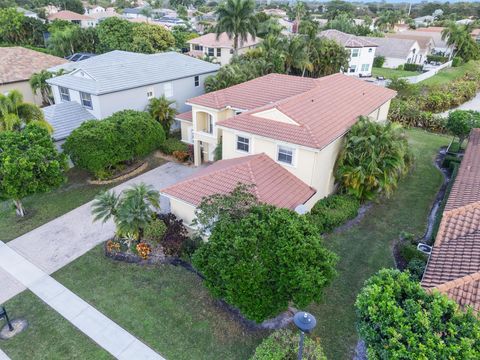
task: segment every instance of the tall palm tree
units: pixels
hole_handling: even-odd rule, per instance
[[[253,0],[225,0],[227,1],[219,5],[216,11],[217,19],[217,24],[215,28],[218,39],[223,32],[227,33],[228,37],[231,39],[233,38],[234,55],[238,54],[239,41],[248,41],[248,35],[250,35],[254,38],[256,37],[258,22],[256,17],[254,16],[255,4]]]
[[[38,73],[34,73],[31,78],[29,82],[33,92],[37,94],[39,91],[42,98],[43,105],[52,105],[53,103],[52,94],[51,89],[46,80],[54,76],[52,73],[46,70],[43,70]]]
[[[284,49],[285,53],[285,65],[287,73],[290,74],[295,70],[298,70],[302,72],[302,76],[304,76],[306,70],[312,70],[312,64],[310,61],[308,54],[306,50],[306,44],[302,37],[296,36],[286,40]]]
[[[468,58],[476,56],[472,53],[479,50],[474,48],[476,45],[470,34],[472,30],[472,25],[460,25],[450,21],[449,25],[442,30],[442,40],[446,41],[447,45],[451,48],[450,55],[450,59],[457,55],[461,54]],[[470,59],[463,59],[468,61]]]
[[[164,129],[166,137],[169,137],[170,133],[170,129],[175,117],[177,110],[171,106],[176,102],[173,100],[169,100],[163,94],[160,98],[153,98],[149,100],[149,104],[147,106],[147,110],[153,118],[161,124]]]

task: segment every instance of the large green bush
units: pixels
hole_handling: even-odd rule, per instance
[[[383,269],[368,280],[358,296],[355,304],[357,313],[359,336],[365,340],[367,347],[367,355],[369,359],[480,359],[480,324],[478,319],[471,311],[465,312],[459,311],[457,304],[438,292],[427,293],[418,282],[412,279],[408,273],[403,273],[397,270],[391,270]]]
[[[63,146],[65,152],[76,166],[92,173],[98,178],[108,177],[117,166],[143,157],[159,147],[165,141],[165,134],[161,125],[150,117],[147,113],[131,110],[123,110],[101,121],[93,120],[85,122],[69,136]]]
[[[408,63],[404,64],[404,70],[407,71],[413,71],[418,72],[422,71],[423,66],[421,65],[411,63]]]
[[[385,57],[383,56],[375,56],[373,63],[373,67],[380,68],[382,68],[385,62]]]
[[[445,121],[442,117],[434,115],[432,112],[420,110],[416,102],[408,100],[409,101],[404,101],[393,99],[391,103],[388,119],[393,122],[397,122],[406,127],[418,127],[429,131],[443,133],[446,131],[445,126]]]
[[[459,139],[459,146],[461,147],[464,141],[469,135],[471,130],[480,126],[480,112],[464,110],[455,110],[450,113],[447,120],[446,127],[448,131]]]
[[[160,150],[164,153],[168,155],[171,155],[176,151],[188,152],[188,145],[180,140],[177,139],[173,137],[170,137],[163,142],[160,147]]]
[[[360,206],[360,203],[357,198],[349,195],[339,194],[334,194],[320,200],[315,204],[308,215],[308,217],[317,227],[321,233],[328,232],[341,225],[348,220],[353,218],[358,214],[358,210]]]
[[[288,329],[282,329],[274,332],[269,336],[263,340],[261,344],[257,347],[251,360],[291,360],[296,359],[298,354],[299,336],[299,332],[293,332]],[[318,339],[313,339],[308,335],[306,335],[304,340],[303,359],[310,360],[325,360],[327,359],[320,344]]]
[[[336,175],[342,188],[348,193],[361,200],[373,199],[377,193],[383,193],[388,197],[396,187],[400,178],[407,172],[413,160],[404,131],[400,125],[391,123],[384,124],[375,122],[367,118],[361,118],[350,130],[346,137],[346,141],[339,157]]]
[[[335,274],[336,255],[326,249],[316,227],[304,217],[286,209],[281,209],[265,205],[252,207],[250,212],[240,219],[235,220],[225,215],[218,220],[207,243],[200,248],[193,256],[193,264],[204,276],[206,285],[214,296],[222,299],[236,307],[248,318],[257,322],[276,316],[291,305],[302,308],[321,299],[322,291],[331,281]]]

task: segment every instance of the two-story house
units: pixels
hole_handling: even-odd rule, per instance
[[[345,68],[343,72],[347,75],[359,76],[360,77],[371,76],[371,73],[375,56],[375,52],[377,44],[371,41],[355,35],[344,33],[340,31],[332,29],[319,32],[319,37],[330,39],[335,41],[345,48],[350,54],[348,69]]]
[[[201,170],[194,176],[162,190],[162,194],[169,198],[171,211],[189,224],[193,221],[195,209],[205,195],[230,192],[239,182],[253,185],[260,200],[277,206],[294,209],[301,205],[308,209],[318,200],[332,193],[335,184],[334,166],[343,143],[344,135],[361,115],[368,116],[376,121],[386,121],[391,99],[396,95],[394,91],[341,74],[337,74],[317,79],[275,74],[270,74],[229,88],[206,94],[186,101],[192,107],[191,111],[178,115],[182,130],[182,140],[193,145],[195,165],[213,161],[216,147],[221,146],[223,159]]]
[[[76,24],[80,25],[82,28],[93,27],[97,25],[97,19],[94,18],[87,15],[75,13],[75,12],[67,10],[64,10],[48,15],[47,19],[51,22],[55,20],[61,20],[70,22]]]
[[[189,55],[202,58],[205,56],[212,58],[216,62],[222,65],[222,66],[228,64],[233,56],[234,52],[233,38],[230,39],[226,32],[221,34],[217,37],[216,33],[209,33],[202,36],[187,41],[190,47]],[[256,47],[263,39],[256,37],[254,38],[249,34],[246,41],[239,40],[238,53],[240,55],[251,49]]]
[[[374,42],[379,46],[376,49],[375,55],[384,57],[385,61],[382,67],[395,69],[404,64],[412,64],[423,65],[426,58],[422,53],[419,43],[415,40],[411,39],[391,38],[361,37],[364,39]]]
[[[205,78],[217,72],[219,65],[207,62],[174,52],[161,53],[148,55],[121,51],[114,51],[88,59],[51,68],[50,71],[67,70],[68,74],[57,76],[46,81],[51,86],[55,103],[54,107],[66,102],[73,102],[69,109],[77,109],[78,116],[84,118],[85,111],[89,112],[93,118],[102,119],[109,116],[118,111],[128,109],[144,111],[150,99],[164,95],[169,99],[174,100],[177,111],[186,111],[188,107],[185,103],[187,99],[204,93],[204,82]],[[79,123],[70,120],[76,114],[72,114],[69,118],[62,118],[48,119],[52,124],[54,128],[68,126],[71,132]],[[53,114],[58,112],[46,109],[45,114]],[[54,132],[54,140],[60,140]]]

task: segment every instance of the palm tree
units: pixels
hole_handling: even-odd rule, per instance
[[[52,73],[46,70],[42,70],[41,72],[33,74],[29,82],[33,92],[36,94],[40,92],[42,99],[43,105],[52,105],[53,103],[52,94],[51,89],[46,80],[52,77],[53,75]]]
[[[467,61],[472,58],[475,58],[478,54],[478,46],[473,39],[470,34],[472,30],[472,25],[459,25],[454,22],[450,22],[448,26],[443,29],[442,34],[442,40],[446,41],[447,45],[451,48],[450,59],[456,56],[461,54],[463,59]]]
[[[403,18],[403,16],[402,12],[394,10],[385,10],[380,12],[379,16],[375,22],[375,25],[381,29],[382,30],[391,30],[394,26],[396,24]]]
[[[122,237],[130,249],[133,241],[138,241],[143,228],[151,221],[154,210],[159,208],[159,203],[160,197],[159,193],[150,186],[143,183],[133,185],[131,188],[124,190],[119,196],[113,191],[103,193],[97,196],[92,205],[92,215],[94,215],[94,221],[100,221],[105,222],[111,219],[115,222],[117,236]]]
[[[285,42],[284,50],[285,54],[285,61],[286,73],[291,74],[294,69],[299,70],[302,72],[303,77],[306,69],[312,70],[312,63],[310,62],[308,54],[306,50],[306,44],[302,37],[296,36],[289,39]]]
[[[147,106],[147,110],[153,118],[161,124],[164,129],[166,137],[168,137],[170,133],[170,129],[173,122],[177,113],[176,109],[171,106],[176,102],[173,100],[169,100],[163,95],[158,98],[153,98],[149,100],[149,104]]]
[[[219,5],[216,11],[217,19],[217,24],[215,28],[218,39],[223,32],[227,33],[229,39],[233,39],[234,55],[238,54],[239,41],[248,41],[248,34],[255,38],[257,31],[258,23],[257,19],[254,15],[255,4],[253,0],[226,0],[226,2]]]

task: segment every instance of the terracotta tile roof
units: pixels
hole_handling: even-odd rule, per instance
[[[69,62],[62,58],[46,54],[21,47],[0,47],[0,84],[29,80],[32,74],[36,73],[54,66]]]
[[[192,122],[192,111],[188,111],[188,112],[181,113],[176,115],[175,118],[176,119],[183,121],[187,121]]]
[[[229,38],[227,33],[221,33],[218,39],[216,33],[209,33],[202,36],[187,41],[187,43],[201,45],[207,47],[214,47],[229,48],[233,49],[233,38],[231,39]],[[243,42],[244,41],[239,41],[239,48],[243,48],[252,46],[256,45],[262,41],[262,39],[258,37],[253,38],[250,34],[249,36],[248,34],[247,41]]]
[[[306,91],[315,87],[318,80],[316,79],[278,74],[269,74],[228,88],[212,92],[187,100],[187,103],[203,106],[215,109],[223,109],[229,106],[236,109],[245,110],[251,110],[267,104],[281,100]]]
[[[204,197],[214,194],[225,194],[231,191],[240,183],[253,184],[253,191],[261,202],[284,208],[294,209],[297,205],[304,204],[316,191],[310,187],[265,154],[259,154],[218,161],[181,182],[161,190],[162,194],[176,198],[198,207]]]
[[[378,46],[376,43],[368,39],[363,38],[355,35],[349,34],[334,29],[325,30],[320,32],[318,36],[333,40],[337,42],[343,46],[349,48],[374,47]]]
[[[67,10],[63,10],[56,13],[52,14],[48,16],[48,20],[52,21],[53,20],[58,19],[63,20],[70,21],[79,20],[77,21],[86,20],[93,20],[95,19],[91,17],[86,15],[80,14]]]
[[[335,74],[314,80],[316,86],[310,90],[288,98],[239,115],[217,123],[218,125],[283,141],[319,149],[323,148],[348,131],[361,115],[368,115],[395,96],[397,92],[357,79],[341,74]],[[258,113],[271,109],[276,109],[297,124],[285,123],[260,117]]]
[[[474,129],[470,135],[469,143],[454,184],[450,193],[436,238],[435,244],[422,280],[422,286],[428,289],[435,289],[446,294],[462,306],[471,305],[476,311],[480,310],[480,193],[480,129]]]

